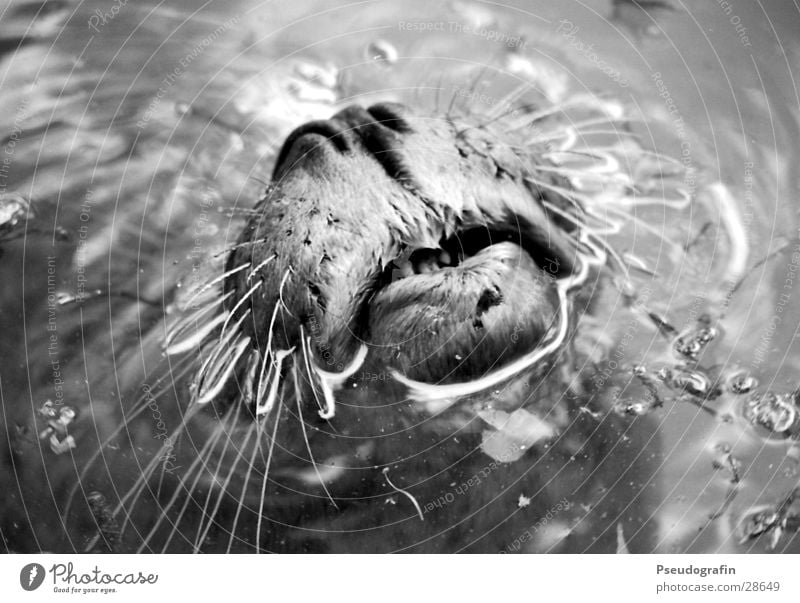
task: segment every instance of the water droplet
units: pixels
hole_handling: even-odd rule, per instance
[[[664,368],[659,371],[658,376],[664,383],[671,387],[699,397],[708,398],[713,392],[713,385],[709,377],[703,373],[699,371],[678,369],[674,371],[668,368]]]
[[[728,381],[728,389],[735,394],[744,394],[749,392],[756,388],[758,384],[757,379],[744,371],[741,371],[731,376]]]
[[[708,326],[682,333],[676,340],[673,345],[674,350],[680,355],[692,359],[696,359],[702,349],[718,335],[718,330],[714,327]]]
[[[398,58],[398,53],[392,44],[384,40],[376,40],[369,45],[367,49],[367,54],[368,58],[375,61],[384,62],[388,64],[394,64]]]
[[[744,411],[744,416],[750,423],[761,426],[774,433],[788,435],[794,431],[798,431],[798,410],[793,401],[792,394],[778,394],[768,391],[754,396],[747,401]]]

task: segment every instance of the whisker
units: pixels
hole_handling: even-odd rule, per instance
[[[259,282],[252,286],[241,298],[227,314],[229,314],[223,325],[220,337],[224,336],[230,320],[241,306],[252,296],[255,291],[263,285],[263,280],[259,280]]]
[[[585,130],[581,129],[581,139],[591,136],[614,136],[619,141],[624,141],[628,139],[641,140],[642,136],[633,132],[623,129],[607,129]],[[603,147],[587,146],[581,150],[592,150],[596,149],[609,150],[614,150],[614,147]]]
[[[483,127],[487,126],[504,117],[505,117],[513,111],[505,112],[511,108],[513,103],[524,95],[527,91],[531,89],[531,84],[527,82],[514,88],[494,106],[489,108],[483,115],[488,120],[482,123]]]
[[[223,305],[224,301],[235,292],[231,290],[221,296],[214,296],[214,299],[202,304],[198,307],[193,307],[191,312],[185,312],[185,315],[168,327],[168,331],[166,339],[167,344],[176,338],[182,330],[191,324],[196,322],[202,317],[212,311],[218,310]]]
[[[254,467],[256,460],[256,454],[260,449],[260,442],[265,421],[257,421],[250,427],[256,431],[256,442],[253,447],[249,460],[248,468],[239,494],[237,508],[230,532],[230,536],[226,550],[226,554],[230,554],[239,520],[241,512],[245,504],[246,493],[248,490]]]
[[[633,215],[627,213],[613,206],[608,206],[604,209],[623,217],[626,218],[637,226],[656,236],[664,243],[676,250],[682,249],[680,245],[666,237],[665,235],[643,220]]]
[[[270,390],[266,400],[262,403],[262,397],[259,397],[256,409],[256,415],[261,416],[269,413],[274,405],[277,393],[277,389],[281,381],[282,363],[285,357],[291,355],[295,349],[294,347],[288,350],[278,350],[274,355],[274,359],[273,363],[274,371],[270,384]]]
[[[626,185],[630,183],[630,178],[625,174],[620,172],[610,175],[600,172],[595,172],[588,168],[586,170],[556,166],[549,166],[538,164],[530,167],[535,171],[553,173],[567,177],[572,177],[589,178],[593,180],[605,183],[622,185]]]
[[[448,121],[451,119],[453,109],[456,102],[457,97],[458,89],[454,89],[451,98],[447,111],[445,113],[445,117]]]
[[[564,113],[564,110],[572,107],[579,106],[585,102],[585,98],[576,98],[569,101],[562,103],[531,113],[526,114],[515,120],[504,125],[508,126],[505,132],[510,133],[518,131],[523,128],[527,127],[534,123],[543,119],[559,113]]]
[[[624,208],[650,206],[656,205],[665,207],[675,211],[680,211],[686,208],[691,202],[691,198],[678,191],[673,191],[677,194],[681,195],[684,199],[669,199],[658,197],[648,197],[626,196],[608,204]]]
[[[249,261],[233,269],[229,270],[205,284],[202,288],[193,294],[185,303],[187,307],[191,302],[203,293],[207,291],[220,282],[237,273],[249,267],[251,264]]]
[[[230,252],[240,248],[260,244],[268,241],[265,237],[260,239],[257,239],[245,241],[225,248],[211,256],[214,259],[218,258],[223,255],[228,255]]]
[[[250,352],[246,366],[244,377],[244,384],[241,390],[240,402],[249,408],[253,405],[257,394],[257,389],[254,393],[255,378],[260,364],[261,356],[259,349]]]
[[[228,317],[228,313],[224,312],[219,315],[209,323],[199,329],[192,335],[175,344],[170,343],[170,339],[177,338],[178,334],[174,334],[172,338],[168,337],[165,343],[165,353],[168,355],[176,355],[185,353],[199,347],[209,334],[215,330],[221,323],[225,323]]]
[[[264,473],[260,495],[260,501],[258,511],[258,517],[256,531],[256,552],[258,555],[261,551],[261,530],[264,508],[265,496],[268,480],[268,476],[271,463],[276,436],[283,406],[283,399],[285,391],[285,382],[279,400],[279,404],[277,410],[267,458],[265,465]],[[261,449],[261,441],[259,438],[259,452]]]
[[[63,512],[63,517],[66,521],[75,493],[99,457],[103,456],[104,460],[103,450],[120,432],[129,428],[129,421],[134,419],[148,407],[147,398],[143,395],[139,408],[135,408],[133,414],[126,416],[120,424],[102,444],[98,447],[98,451],[90,458],[81,473],[77,482],[70,492],[67,504]],[[139,465],[139,476],[124,496],[119,496],[112,480],[112,487],[120,500],[111,513],[114,517],[118,515],[128,500],[132,500],[132,506],[136,503],[148,480],[154,472],[160,458],[168,447],[165,442],[158,452],[144,468]],[[99,534],[89,541],[85,549],[86,552],[90,551],[98,541]],[[119,538],[122,538],[130,514],[126,513],[125,519],[122,524],[119,531]],[[171,434],[171,438],[176,438],[182,430],[182,425]],[[156,398],[166,391],[166,387],[151,394]],[[191,364],[187,363],[185,369],[179,379],[191,370]],[[154,384],[159,384],[162,379],[158,379]],[[104,466],[109,466],[107,461]],[[179,362],[176,367],[180,366]]]
[[[192,548],[193,553],[198,553],[198,545],[205,521],[208,514],[208,509],[214,490],[218,483],[218,477],[229,446],[232,440],[227,429],[220,433],[225,433],[224,444],[222,450],[218,453],[215,467],[208,481],[205,501],[199,517],[197,530]],[[239,412],[229,412],[229,418],[233,416],[233,424],[230,429],[234,429],[238,420]]]
[[[70,511],[75,495],[89,472],[99,457],[103,455],[104,450],[112,440],[127,428],[127,422],[132,420],[139,416],[147,407],[146,399],[143,395],[140,400],[135,403],[132,409],[133,412],[120,422],[120,425],[112,431],[110,435],[98,445],[98,450],[90,457],[81,471],[75,483],[70,489],[65,506],[64,510],[61,515],[62,520],[66,520]],[[108,467],[108,461],[103,464]]]
[[[443,71],[440,71],[436,90],[435,99],[435,110],[436,114],[440,114],[440,94],[442,89]]]
[[[362,344],[351,362],[339,372],[335,373],[326,371],[316,366],[312,358],[311,363],[312,367],[318,377],[326,405],[324,409],[319,412],[321,418],[328,420],[334,417],[335,411],[335,404],[334,391],[340,389],[347,379],[353,375],[362,365],[367,356],[368,350],[366,345]],[[310,337],[307,344],[310,348]]]
[[[272,356],[272,341],[275,323],[276,321],[278,312],[281,306],[276,303],[273,310],[272,316],[270,321],[267,339],[262,365],[259,375],[257,393],[257,400],[259,401],[263,398],[264,388],[266,387],[265,380],[265,373],[267,369],[267,365]],[[270,369],[273,367],[270,364]]]
[[[283,290],[290,273],[294,271],[290,268],[286,270],[279,287],[279,300],[280,304],[289,315],[295,318],[297,318],[290,310],[283,300]]]
[[[242,339],[234,349],[232,354],[225,356],[226,366],[220,376],[212,375],[211,384],[207,390],[205,380],[198,389],[197,404],[203,405],[214,399],[222,390],[226,384],[228,379],[235,369],[240,358],[250,344],[250,338],[249,336]]]
[[[296,363],[293,367],[293,375],[295,384],[295,388],[298,393],[297,400],[298,418],[306,447],[309,454],[309,458],[313,466],[319,482],[334,507],[338,509],[338,506],[329,491],[320,473],[312,453],[306,430],[305,423],[302,413],[302,402],[299,394],[300,390],[297,375],[297,368]]]
[[[201,547],[214,523],[214,519],[218,512],[222,502],[228,492],[229,486],[236,468],[243,457],[241,452],[247,445],[254,432],[255,425],[253,424],[247,429],[247,433],[240,450],[236,445],[233,445],[235,457],[230,464],[225,480],[220,486],[218,495],[213,509],[209,515],[205,528],[200,535],[203,524],[202,517],[206,516],[207,506],[213,490],[210,485],[207,500],[202,513],[198,535],[193,549],[195,553],[200,552]],[[219,472],[229,444],[233,441],[229,433],[222,451],[218,465],[212,480],[212,485],[216,486],[219,479]],[[231,428],[231,432],[235,432],[241,413],[241,409],[234,407],[229,411],[237,416]]]
[[[396,486],[390,479],[388,475],[389,469],[387,466],[382,471],[387,482],[395,491],[404,495],[411,501],[415,508],[421,521],[424,521],[424,516],[421,508],[416,498],[409,492]]]
[[[310,348],[310,338],[307,339],[304,334],[304,329],[302,324],[300,328],[301,332],[301,347],[305,366],[311,388],[311,390],[317,404],[320,413],[324,412],[326,409],[321,402],[317,393],[316,386],[312,375],[309,360]]]
[[[577,216],[565,211],[548,201],[544,201],[543,205],[547,210],[557,214],[573,223],[577,227],[583,230],[588,230],[603,234],[617,234],[621,229],[621,225],[614,221],[610,220],[602,221],[605,228],[598,226],[589,224],[588,221],[580,218],[584,217],[594,217],[593,214],[589,216],[585,215],[581,217]]]
[[[625,124],[632,123],[635,119],[628,117],[622,117],[616,118],[611,116],[606,118],[598,118],[590,120],[586,120],[569,125],[568,128],[574,130],[577,134],[582,134],[582,128],[607,123],[620,123]],[[558,139],[566,136],[565,129],[555,129],[538,136],[525,141],[525,145],[531,145]],[[621,129],[616,132],[619,136],[627,135],[627,131]]]
[[[248,275],[245,282],[249,282],[253,276],[255,276],[258,272],[260,270],[270,262],[278,257],[274,253],[273,255],[264,260],[255,267]]]
[[[157,533],[158,529],[174,505],[184,489],[186,490],[185,500],[174,521],[168,520],[172,527],[162,547],[161,553],[166,552],[179,527],[181,521],[192,499],[192,494],[195,490],[205,468],[206,461],[205,456],[215,446],[222,435],[226,430],[226,419],[220,421],[199,452],[197,456],[181,479],[167,505],[163,508],[155,524],[137,551],[137,553],[141,553],[147,545],[152,537]],[[196,474],[190,488],[186,489],[186,484],[196,469]]]
[[[140,475],[125,497],[121,498],[114,512],[115,516],[121,510],[126,502],[130,501],[130,510],[134,508],[139,496],[147,484],[148,479],[152,476],[152,472],[147,469],[157,464],[158,460],[169,446],[165,442],[144,470],[140,470]],[[190,410],[184,415],[182,423],[170,434],[170,439],[178,438],[183,431],[187,421],[193,416],[194,412]],[[192,366],[187,366],[184,373],[188,373]],[[127,421],[124,426],[128,428]]]
[[[593,159],[602,160],[601,165],[593,164],[589,167],[582,168],[575,168],[581,171],[592,172],[599,174],[620,173],[620,163],[614,156],[609,153],[601,152],[586,152],[571,150],[561,150],[547,153],[542,157],[554,161],[560,165],[561,163],[555,157],[559,155],[564,155],[582,157]]]
[[[551,191],[557,193],[565,199],[573,199],[583,204],[587,208],[597,203],[596,199],[590,196],[582,194],[576,191],[541,180],[535,178],[529,174],[525,174],[524,180],[534,185]]]

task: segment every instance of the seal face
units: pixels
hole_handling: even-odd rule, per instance
[[[264,355],[267,342],[283,350],[298,346],[302,329],[310,338],[311,349],[329,371],[349,365],[360,344],[369,347],[369,357],[415,379],[435,381],[478,377],[500,362],[513,358],[542,340],[556,313],[555,277],[571,274],[580,263],[575,242],[543,205],[544,193],[525,179],[536,150],[516,150],[480,128],[443,119],[415,117],[402,105],[382,104],[370,108],[350,107],[327,121],[305,124],[290,135],[279,156],[272,186],[260,203],[228,265],[231,271],[245,264],[259,269],[239,271],[227,280],[228,308],[253,314],[241,327]],[[525,336],[512,343],[509,338],[515,327]],[[264,283],[250,293],[257,278]]]
[[[637,473],[640,457],[627,458],[637,437],[626,434],[627,447],[614,445],[629,426],[589,395],[573,341],[611,250],[592,225],[600,213],[586,204],[622,191],[629,183],[614,150],[580,151],[575,127],[597,123],[597,101],[585,99],[585,119],[574,127],[561,124],[553,107],[510,115],[505,103],[488,115],[459,117],[421,114],[395,103],[347,107],[329,119],[307,123],[290,134],[278,155],[272,182],[254,207],[219,271],[179,295],[163,346],[168,363],[194,366],[177,386],[148,386],[138,407],[156,403],[166,425],[177,425],[119,499],[84,511],[84,524],[105,526],[86,548],[128,551],[408,551],[603,550],[615,548],[617,528],[609,525],[600,539],[574,522],[620,521],[617,506],[631,499],[621,475]],[[640,515],[629,527],[632,550],[645,545],[652,532]],[[550,524],[532,544],[518,541],[542,517]],[[601,197],[587,182],[606,184]]]

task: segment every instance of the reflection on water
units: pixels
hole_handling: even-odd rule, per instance
[[[375,2],[365,11],[324,2],[169,4],[34,2],[4,8],[0,38],[0,96],[6,109],[0,117],[0,239],[3,243],[2,391],[9,445],[1,483],[10,496],[1,505],[5,546],[23,551],[58,545],[19,526],[32,518],[58,533],[61,516],[50,501],[75,487],[67,427],[72,418],[41,408],[45,401],[83,400],[76,422],[106,434],[119,418],[111,409],[126,395],[122,385],[151,374],[161,358],[154,329],[173,300],[175,282],[203,271],[203,258],[235,243],[239,219],[260,195],[284,136],[299,123],[329,116],[341,105],[391,99],[443,111],[450,106],[491,108],[523,81],[532,84],[531,102],[567,103],[577,94],[596,93],[617,101],[635,118],[630,130],[643,147],[676,157],[694,201],[688,209],[655,204],[636,207],[624,230],[608,237],[630,270],[644,311],[634,315],[616,290],[597,293],[598,315],[587,325],[606,346],[592,378],[597,391],[620,416],[646,418],[656,434],[627,496],[650,492],[655,549],[668,552],[799,551],[797,498],[800,426],[797,396],[800,250],[796,210],[800,99],[792,70],[800,58],[798,14],[786,2],[765,8],[750,2],[707,3],[687,11],[681,3],[648,2],[648,10],[605,0],[577,3],[516,2],[506,7],[456,0],[443,4]],[[46,455],[48,471],[24,459]],[[659,177],[653,179],[650,195],[664,195]],[[630,536],[622,530],[611,539],[624,542]]]

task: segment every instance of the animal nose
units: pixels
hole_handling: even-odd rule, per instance
[[[298,143],[318,139],[310,148],[320,144],[319,137],[323,137],[325,144],[330,143],[341,153],[349,153],[358,148],[364,148],[376,157],[380,163],[392,163],[393,152],[400,144],[400,135],[411,132],[412,128],[405,117],[407,110],[402,104],[386,102],[373,105],[367,109],[357,105],[353,105],[344,109],[329,119],[311,121],[295,129],[287,138],[277,159],[275,177],[282,173],[281,168],[292,153]]]
[[[368,152],[384,169],[389,176],[400,181],[411,182],[412,178],[406,169],[403,151],[404,135],[413,131],[409,121],[404,117],[407,112],[403,105],[396,103],[380,103],[365,109],[359,106],[351,106],[338,113],[330,120],[345,125],[358,140],[362,148]]]
[[[406,118],[407,110],[403,104],[386,102],[373,105],[367,109],[357,105],[350,106],[341,111],[334,116],[333,120],[339,121],[357,131],[369,131],[386,129],[400,134],[410,132],[411,128]]]
[[[282,166],[297,144],[304,138],[315,136],[322,136],[334,145],[342,153],[352,151],[354,145],[353,134],[347,126],[342,121],[335,119],[328,120],[317,120],[306,123],[295,129],[286,139],[277,160],[277,167]]]

